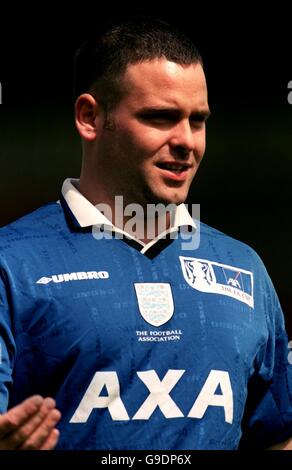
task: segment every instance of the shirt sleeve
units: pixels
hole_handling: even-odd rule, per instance
[[[8,407],[9,395],[9,390],[12,385],[12,372],[15,359],[15,353],[16,349],[12,331],[11,311],[7,286],[7,279],[5,271],[0,268],[0,414],[6,411]]]
[[[255,372],[251,378],[248,387],[248,396],[242,426],[242,436],[240,448],[252,448],[263,449],[292,438],[292,366],[288,360],[288,338],[285,330],[284,317],[277,295],[270,279],[266,273],[265,283],[262,287],[265,300],[265,309],[268,337],[267,341],[262,346],[257,358],[257,364]]]

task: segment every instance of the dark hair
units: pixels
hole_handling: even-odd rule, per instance
[[[184,65],[195,63],[203,63],[200,54],[190,39],[183,33],[167,23],[157,19],[145,17],[137,17],[130,19],[110,23],[101,29],[97,35],[86,42],[77,50],[75,58],[75,72],[74,93],[76,98],[83,93],[89,92],[97,95],[102,105],[109,111],[121,98],[123,91],[119,82],[128,65],[148,60],[164,57],[168,60]]]

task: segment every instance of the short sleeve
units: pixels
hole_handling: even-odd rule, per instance
[[[9,303],[9,297],[7,289],[7,279],[5,271],[0,268],[0,414],[7,410],[9,398],[9,390],[12,384],[12,372],[15,359],[15,343],[13,337],[11,317],[11,309]]]
[[[292,366],[288,360],[288,338],[285,329],[283,313],[276,293],[270,278],[266,274],[265,279],[264,293],[268,339],[262,346],[257,358],[258,365],[248,385],[248,396],[242,426],[242,436],[240,448],[266,448],[289,439],[292,435]]]

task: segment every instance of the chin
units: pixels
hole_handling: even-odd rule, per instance
[[[167,193],[169,194],[162,193],[164,194],[156,194],[155,201],[156,204],[161,203],[165,205],[171,204],[180,205],[180,204],[185,202],[187,195],[188,194],[177,194],[179,193],[172,194]]]
[[[162,204],[166,205],[171,204],[180,205],[178,204],[184,203],[188,195],[189,185],[184,185],[184,187],[171,187],[165,186],[160,183],[155,187],[152,180],[152,185],[145,185],[143,189],[143,194],[144,204]]]

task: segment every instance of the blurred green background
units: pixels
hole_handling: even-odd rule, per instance
[[[291,233],[292,139],[292,106],[287,102],[288,83],[292,78],[292,56],[290,46],[288,18],[282,10],[267,10],[256,17],[252,9],[236,12],[229,8],[228,14],[223,10],[192,13],[187,10],[170,9],[159,11],[150,5],[135,10],[174,21],[194,38],[203,56],[209,88],[212,115],[207,125],[207,150],[199,172],[196,176],[188,202],[201,203],[201,220],[250,245],[257,251],[264,261],[277,289],[285,314],[289,334],[292,339],[292,250]],[[110,13],[92,14],[83,18],[81,11],[72,10],[65,20],[51,10],[34,11],[34,20],[26,13],[25,22],[21,18],[21,11],[16,18],[8,16],[8,28],[0,31],[0,78],[3,102],[0,106],[0,154],[1,172],[0,201],[0,226],[7,223],[48,201],[58,199],[62,181],[67,177],[77,177],[79,173],[81,149],[79,139],[74,128],[72,80],[74,51],[91,29],[108,17]]]

